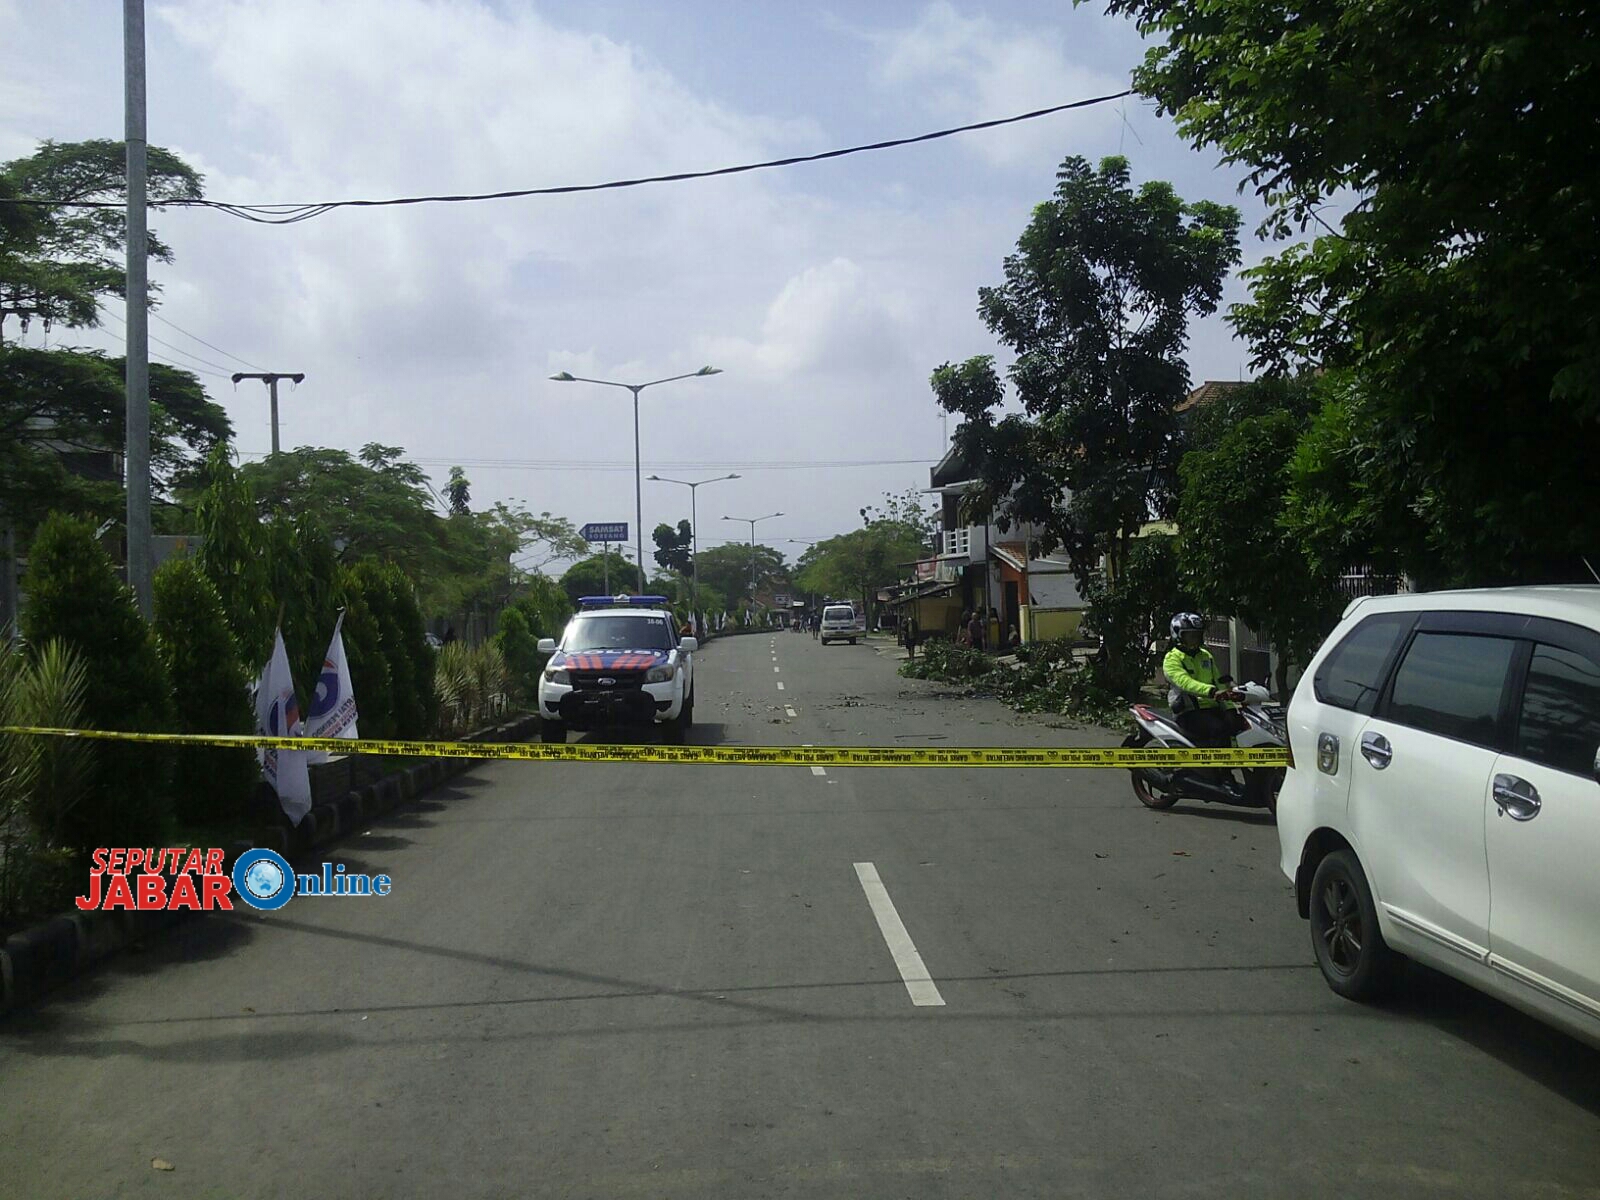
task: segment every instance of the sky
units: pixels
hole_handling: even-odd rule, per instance
[[[1129,156],[1135,180],[1168,179],[1186,199],[1231,202],[1243,209],[1246,266],[1267,252],[1252,237],[1262,207],[1212,151],[1194,152],[1148,102],[1134,99],[910,147],[721,179],[465,205],[343,210],[292,226],[255,225],[206,209],[152,214],[176,258],[151,270],[161,291],[151,356],[193,369],[234,423],[237,448],[248,461],[271,448],[266,389],[226,378],[234,370],[305,372],[303,385],[279,388],[283,446],[399,445],[442,486],[453,463],[467,470],[475,507],[503,500],[583,522],[634,520],[632,399],[625,390],[548,380],[558,372],[634,384],[714,366],[723,373],[644,390],[639,405],[643,471],[688,480],[740,473],[699,490],[701,546],[749,539],[749,525],[720,518],[785,514],[760,524],[758,537],[795,558],[812,541],[860,526],[860,508],[927,481],[947,434],[927,381],[934,367],[985,352],[1007,358],[976,314],[977,288],[1002,282],[1002,264],[1067,154]],[[1129,22],[1065,0],[877,0],[869,5],[608,0],[148,1],[148,134],[204,173],[207,198],[249,204],[538,188],[719,167],[928,132],[1121,90],[1146,48]],[[30,154],[42,139],[121,138],[123,126],[121,5],[111,0],[0,0],[0,161]],[[1247,378],[1246,354],[1219,315],[1191,327],[1192,380]],[[690,516],[688,488],[644,482],[644,531]],[[121,348],[120,303],[100,330],[31,330],[29,343]],[[1244,296],[1235,277],[1224,303]]]

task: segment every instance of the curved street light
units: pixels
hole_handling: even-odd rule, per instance
[[[756,586],[755,555],[755,527],[758,522],[785,515],[782,511],[755,518],[735,517],[724,515],[721,519],[730,521],[747,522],[751,527],[751,599],[755,600]]]
[[[632,384],[579,377],[563,371],[549,377],[554,382],[585,382],[598,385],[622,388],[630,391],[633,396],[636,472],[636,546],[641,572],[643,568],[644,558],[642,535],[642,469],[640,453],[638,394],[646,388],[663,383],[696,377],[709,376],[721,373],[720,369],[708,365],[694,372],[655,380],[639,384]]]
[[[691,606],[698,614],[698,551],[697,488],[706,484],[743,478],[738,473],[732,473],[727,475],[693,482],[667,478],[653,475],[647,478],[651,481],[672,483],[688,487],[691,492],[691,535],[692,539],[691,562]]]

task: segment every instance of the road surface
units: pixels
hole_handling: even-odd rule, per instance
[[[1312,965],[1308,936],[1276,867],[1275,829],[1258,814],[1182,805],[1167,814],[1142,810],[1121,774],[1100,771],[759,768],[503,763],[484,765],[330,853],[354,871],[389,872],[395,889],[386,899],[298,898],[280,912],[204,919],[0,1024],[0,1196],[1147,1197],[1600,1197],[1600,1055],[1440,976],[1418,971],[1391,1007],[1366,1010],[1333,997]],[[784,632],[716,641],[701,653],[698,741],[728,744],[1115,744],[1116,735],[1014,716],[996,702],[897,677],[884,643],[821,647],[808,636]]]

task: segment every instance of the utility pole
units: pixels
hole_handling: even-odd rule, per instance
[[[125,434],[127,577],[142,615],[149,621],[153,610],[149,435],[147,197],[147,167],[144,0],[124,0],[126,207],[126,269]]]
[[[305,379],[304,373],[269,373],[234,373],[231,378],[236,385],[243,379],[260,379],[268,385],[270,395],[272,455],[280,453],[278,399],[277,384],[280,379],[287,379],[297,385]]]

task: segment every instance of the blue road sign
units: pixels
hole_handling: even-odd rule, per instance
[[[590,523],[583,526],[579,532],[581,537],[588,542],[613,543],[627,543],[629,534],[629,528],[627,522],[612,522],[610,523]]]

